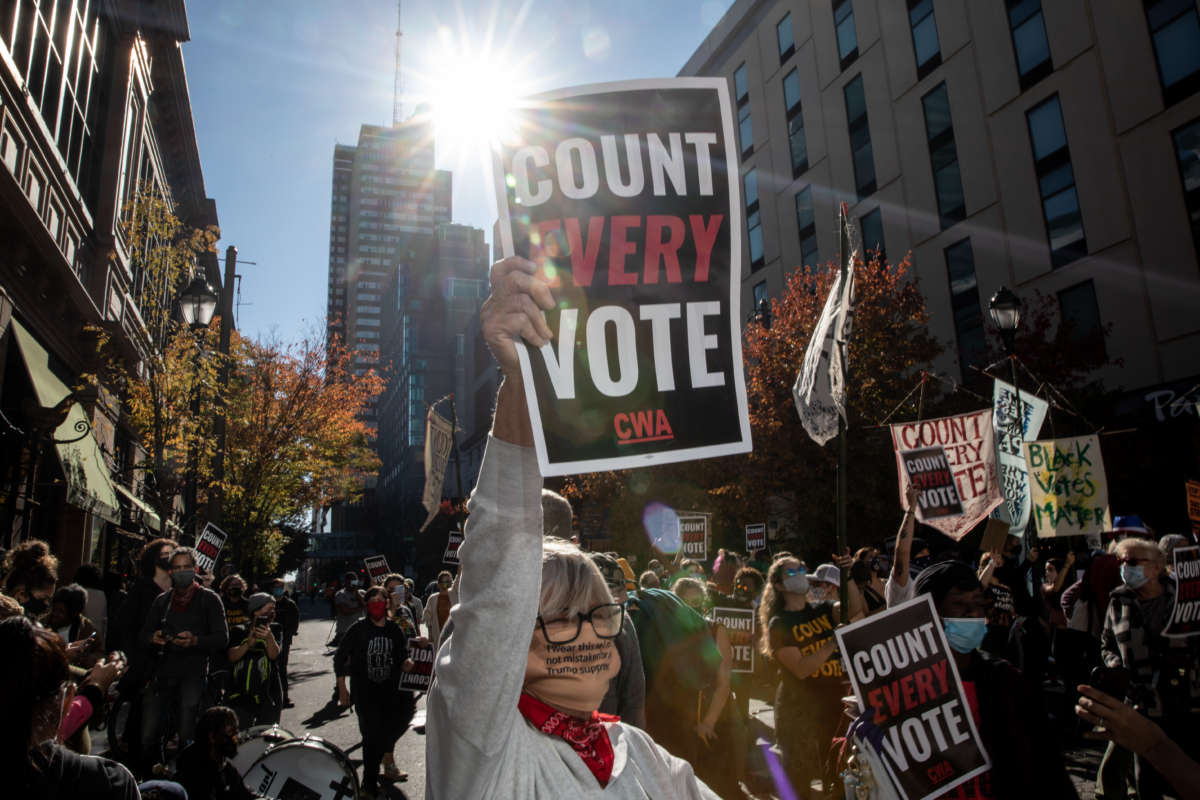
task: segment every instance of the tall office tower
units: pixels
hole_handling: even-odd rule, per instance
[[[421,118],[392,127],[362,125],[357,146],[337,145],[334,150],[329,261],[328,322],[330,333],[342,339],[353,350],[353,373],[359,376],[378,365],[385,289],[402,258],[406,258],[422,237],[431,237],[437,225],[451,221],[451,173],[435,169],[432,124]]]

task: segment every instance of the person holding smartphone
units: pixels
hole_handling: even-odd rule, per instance
[[[273,597],[265,593],[254,593],[247,598],[248,624],[232,628],[227,655],[233,669],[226,703],[237,713],[240,727],[245,729],[258,725],[279,723],[282,706],[282,685],[279,667],[280,643],[283,637],[282,626],[275,622],[276,603]]]

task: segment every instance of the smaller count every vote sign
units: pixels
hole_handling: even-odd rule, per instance
[[[740,295],[743,213],[732,108],[726,79],[693,77],[602,84],[562,90],[532,98],[515,112],[515,136],[496,147],[494,171],[503,254],[528,258],[551,289],[556,306],[545,314],[553,339],[539,350],[517,347],[541,474],[557,475],[645,466],[748,452],[752,445],[742,363]]]

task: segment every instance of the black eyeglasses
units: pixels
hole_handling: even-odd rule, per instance
[[[585,620],[590,623],[597,637],[603,639],[612,639],[619,635],[623,624],[624,614],[624,606],[614,603],[600,604],[585,613],[578,613],[575,620],[567,618],[546,621],[540,613],[536,620],[547,642],[558,645],[570,643],[579,637]]]

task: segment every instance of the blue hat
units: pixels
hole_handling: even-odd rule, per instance
[[[1151,534],[1149,530],[1138,515],[1125,515],[1121,516],[1116,516],[1113,521],[1112,532],[1147,535]]]

